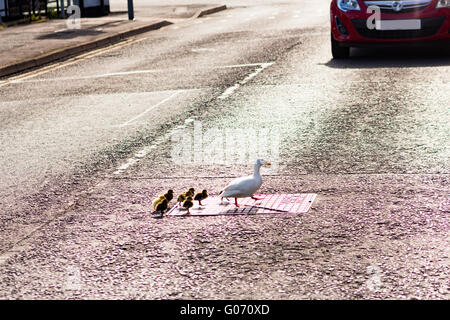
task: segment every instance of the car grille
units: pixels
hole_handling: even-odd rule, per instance
[[[431,0],[416,0],[394,1],[373,0],[371,1],[366,1],[364,2],[366,6],[378,6],[382,13],[398,14],[411,12],[420,11],[427,7],[431,2]]]
[[[357,31],[360,35],[367,38],[380,39],[406,39],[426,37],[431,36],[438,32],[442,25],[445,20],[445,17],[435,17],[431,18],[427,18],[421,19],[421,30],[378,30],[374,29],[372,30],[367,28],[366,19],[355,19],[351,20],[353,25]]]

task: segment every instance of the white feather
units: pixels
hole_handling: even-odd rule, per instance
[[[223,190],[220,195],[222,197],[231,197],[238,198],[249,197],[253,196],[256,191],[261,187],[262,183],[262,177],[260,174],[259,170],[261,166],[267,164],[271,165],[262,159],[258,159],[255,164],[254,169],[254,174],[249,176],[242,177],[235,179],[228,184]]]

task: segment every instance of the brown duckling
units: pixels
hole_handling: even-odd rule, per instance
[[[190,214],[190,210],[189,209],[194,206],[193,205],[192,197],[188,196],[186,200],[183,203],[183,208],[186,208],[187,210],[187,214]]]
[[[173,198],[173,193],[174,193],[172,189],[169,189],[167,193],[164,194],[164,196],[167,200],[169,203]]]
[[[185,192],[186,196],[189,196],[194,197],[195,191],[195,189],[193,188],[191,188]]]
[[[181,205],[181,203],[186,200],[186,193],[183,193],[179,195],[178,194],[177,201],[180,207]]]
[[[193,199],[198,201],[200,206],[203,206],[201,202],[203,200],[207,198],[208,196],[207,190],[203,190],[201,193],[197,193]]]
[[[155,198],[152,202],[153,208],[155,209],[158,204],[164,199],[165,199],[165,196],[163,195],[158,196],[160,197]]]
[[[163,199],[160,203],[158,203],[155,209],[155,213],[158,212],[160,212],[162,217],[164,212],[168,207],[168,201],[167,199]]]

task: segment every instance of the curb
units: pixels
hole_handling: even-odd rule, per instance
[[[152,24],[129,29],[125,31],[114,33],[99,39],[78,44],[48,52],[36,57],[13,63],[4,67],[0,68],[0,77],[4,77],[16,73],[32,68],[38,67],[60,59],[66,58],[72,56],[110,45],[132,36],[152,30],[155,30],[171,24],[169,21],[164,20]]]
[[[159,29],[165,26],[173,24],[171,21],[163,20],[158,22],[143,26],[132,28],[125,31],[114,33],[99,39],[93,40],[48,52],[36,57],[13,63],[0,68],[0,78],[24,71],[28,69],[39,67],[55,61],[73,56],[116,43],[129,37],[150,31]],[[226,5],[221,5],[198,11],[192,18],[197,18],[227,9]]]
[[[219,6],[208,8],[209,9],[200,10],[192,17],[194,18],[198,18],[207,15],[211,14],[228,9],[226,5],[217,5]]]

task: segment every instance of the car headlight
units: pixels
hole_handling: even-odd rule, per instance
[[[442,8],[450,8],[450,0],[438,0],[437,3],[436,7],[437,9]]]
[[[351,10],[360,11],[360,7],[357,0],[337,0],[337,5],[339,9],[345,12]],[[448,0],[444,0],[446,1]]]

